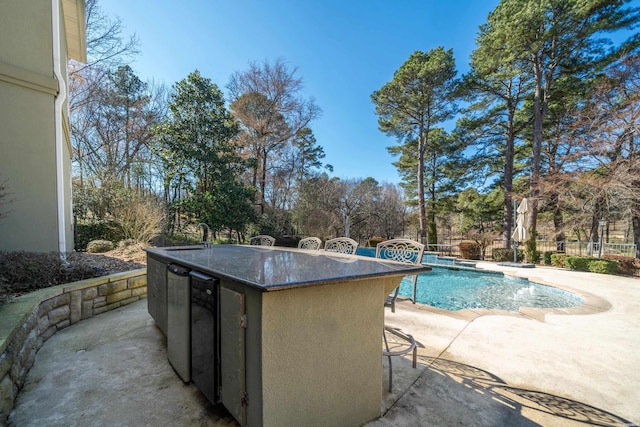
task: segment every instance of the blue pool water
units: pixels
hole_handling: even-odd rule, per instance
[[[440,266],[434,265],[427,256],[424,263],[432,265],[433,272],[418,275],[416,302],[452,311],[479,308],[518,311],[519,307],[550,308],[561,308],[577,306],[583,304],[584,300],[579,296],[559,289],[530,282],[525,279],[514,278],[502,274],[462,268]],[[400,295],[411,297],[413,290],[411,281],[406,278],[401,282]],[[369,252],[369,248],[362,248],[368,250],[363,252],[358,248],[358,255],[375,256],[375,250]],[[443,258],[453,266],[454,259]]]

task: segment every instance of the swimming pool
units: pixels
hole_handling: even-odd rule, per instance
[[[561,308],[572,307],[584,304],[584,300],[578,295],[556,288],[530,282],[525,279],[516,278],[499,273],[482,271],[465,268],[447,267],[439,266],[429,262],[429,258],[425,258],[425,263],[432,266],[433,272],[418,275],[416,302],[452,311],[464,309],[498,309],[517,312],[520,307],[549,308]],[[407,297],[411,297],[413,289],[411,280],[404,278],[400,286],[400,294]],[[360,255],[375,256],[375,250],[362,252],[358,249]],[[454,265],[453,258],[450,265]]]
[[[517,312],[520,307],[549,308],[563,308],[581,305],[585,302],[580,296],[552,287],[533,283],[523,279],[506,276],[501,273],[493,273],[438,267],[434,267],[431,273],[422,274],[418,276],[416,302],[454,311],[465,309],[498,309]],[[412,293],[412,282],[406,278],[401,282],[400,295],[410,297]]]

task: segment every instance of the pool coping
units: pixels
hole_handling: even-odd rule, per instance
[[[546,314],[565,315],[586,315],[599,313],[607,311],[611,308],[610,302],[601,297],[586,291],[577,289],[566,285],[547,281],[538,278],[519,275],[512,271],[491,270],[482,268],[469,268],[434,264],[434,266],[452,269],[457,269],[472,270],[483,273],[496,274],[501,274],[505,276],[526,280],[533,283],[551,287],[575,294],[581,297],[584,302],[577,306],[562,308],[547,308],[519,307],[518,312],[498,309],[464,309],[453,311],[448,310],[425,304],[418,303],[412,304],[409,297],[398,298],[398,303],[410,304],[414,305],[418,309],[466,321],[471,321],[479,317],[485,316],[496,315],[525,318],[533,319],[544,323]]]

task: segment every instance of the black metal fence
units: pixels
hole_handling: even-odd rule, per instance
[[[631,257],[635,257],[636,251],[636,245],[623,243],[603,243],[601,250],[599,242],[560,241],[562,242],[542,240],[536,240],[536,250],[542,253],[550,251],[557,251],[565,253],[572,256],[593,256],[616,255]],[[427,251],[443,256],[461,257],[459,244],[466,239],[447,239],[446,243],[442,243],[434,245],[428,245]],[[504,249],[505,247],[503,240],[495,239],[481,248],[481,258],[485,260],[492,260],[493,249]],[[523,246],[519,245],[519,250],[524,250]]]

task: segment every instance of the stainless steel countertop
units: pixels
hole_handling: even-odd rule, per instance
[[[159,257],[183,266],[219,277],[225,277],[265,291],[271,291],[310,286],[323,285],[349,280],[364,278],[402,276],[431,271],[430,267],[422,265],[413,265],[361,256],[346,255],[322,251],[312,251],[293,248],[238,245],[213,245],[212,247],[192,246],[153,248],[147,248],[148,254]]]

